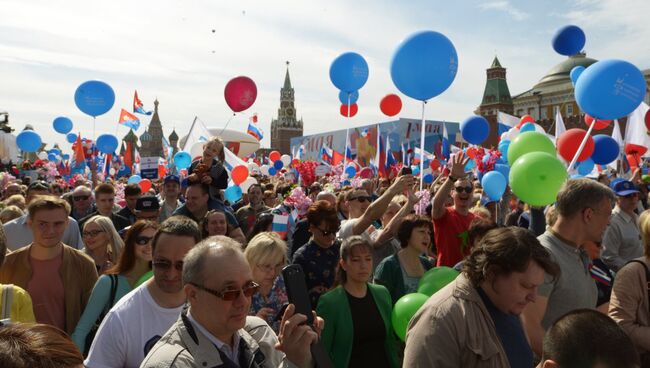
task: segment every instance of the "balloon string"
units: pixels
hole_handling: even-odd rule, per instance
[[[594,118],[591,124],[578,149],[570,163],[567,169],[567,173],[569,173],[572,169],[572,168],[578,159],[584,148],[596,123],[596,119]]]
[[[421,130],[421,140],[420,144],[421,148],[420,161],[420,181],[419,190],[422,191],[423,189],[423,180],[424,175],[423,173],[424,163],[425,129],[425,111],[426,101],[423,101],[422,106]]]
[[[220,137],[224,131],[228,126],[229,124],[236,115],[236,113],[233,113],[231,117],[229,118],[227,122],[222,129],[219,134]]]

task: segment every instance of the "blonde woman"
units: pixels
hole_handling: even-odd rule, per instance
[[[117,232],[110,218],[98,215],[90,218],[84,225],[82,235],[85,246],[84,250],[94,261],[100,275],[113,266],[115,261],[119,258],[124,245],[123,241]]]
[[[639,217],[639,228],[642,238],[644,250],[644,256],[632,260],[619,270],[616,276],[612,291],[609,308],[609,316],[626,332],[633,342],[641,356],[643,362],[650,363],[650,306],[648,293],[650,261],[650,210],[646,210]]]
[[[281,270],[287,263],[287,245],[276,233],[270,232],[262,232],[252,238],[245,249],[244,254],[251,268],[253,276],[253,280],[261,286],[259,292],[253,295],[249,315],[255,315],[263,319],[278,333],[279,321],[275,319],[284,304],[288,302],[284,281],[280,274]]]

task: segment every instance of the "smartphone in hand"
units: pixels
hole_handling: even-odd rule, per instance
[[[313,326],[314,321],[313,318],[312,308],[306,284],[306,278],[301,266],[297,264],[292,264],[283,268],[282,273],[287,291],[288,299],[290,303],[295,305],[295,313],[299,313],[305,315],[307,318],[307,324]]]

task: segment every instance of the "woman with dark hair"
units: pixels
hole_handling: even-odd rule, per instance
[[[256,220],[250,232],[248,239],[249,241],[253,238],[260,233],[265,232],[272,232],[273,214],[268,212],[267,212],[259,215]]]
[[[76,368],[83,367],[83,356],[75,346],[66,333],[51,325],[39,324],[20,323],[0,327],[0,366],[4,368],[23,368],[28,367],[51,368]]]
[[[312,307],[315,308],[319,297],[333,286],[335,279],[335,272],[339,259],[339,247],[335,245],[336,235],[339,230],[340,221],[337,215],[337,210],[328,201],[320,200],[313,203],[309,208],[307,215],[307,219],[309,223],[309,230],[312,236],[309,242],[298,249],[293,256],[293,263],[298,264],[302,267],[306,276],[307,286]]]
[[[407,215],[400,225],[397,232],[397,237],[400,243],[402,249],[395,254],[386,258],[377,266],[374,276],[374,282],[385,286],[390,292],[393,304],[397,302],[403,295],[410,293],[417,292],[419,281],[426,271],[433,268],[433,264],[426,256],[431,244],[432,230],[432,225],[431,220],[424,216],[416,215]]]
[[[221,210],[215,209],[207,212],[201,221],[202,238],[206,238],[210,236],[218,235],[222,235],[226,236],[228,232],[228,224],[225,212]]]
[[[508,227],[489,230],[465,261],[462,273],[452,282],[431,296],[410,321],[403,365],[410,367],[533,367],[533,353],[523,328],[520,316],[526,306],[536,300],[539,286],[543,284],[547,274],[553,278],[559,276],[559,266],[552,260],[548,251],[529,230],[517,227]]]
[[[103,315],[124,296],[130,292],[141,277],[150,270],[152,257],[151,242],[158,228],[158,223],[145,220],[139,220],[130,227],[126,234],[124,247],[117,264],[108,270],[97,281],[90,296],[86,307],[72,335],[72,339],[79,349],[85,353],[90,347],[88,336],[95,323],[99,320],[103,319]]]
[[[317,314],[327,321],[321,335],[322,344],[336,367],[398,367],[396,343],[391,322],[392,305],[389,292],[385,287],[368,283],[372,274],[373,259],[370,244],[360,236],[354,236],[345,240],[340,250],[340,257],[337,273],[337,287],[321,296],[317,308]]]

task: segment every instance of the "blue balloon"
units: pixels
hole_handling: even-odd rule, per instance
[[[594,144],[594,151],[591,158],[595,164],[605,165],[611,163],[619,157],[620,149],[618,144],[612,137],[602,134],[597,135],[593,136]]]
[[[506,180],[506,184],[509,184],[509,177],[510,167],[506,164],[497,163],[494,167],[494,170],[500,173],[504,176]]]
[[[355,177],[357,171],[355,167],[353,166],[347,166],[345,169],[345,173],[347,174],[348,178],[352,178]]]
[[[66,135],[66,139],[68,143],[75,143],[75,142],[77,139],[77,135],[73,133],[70,133]]]
[[[419,165],[412,165],[411,167],[412,171],[412,175],[417,176],[419,174],[420,170],[420,169]]]
[[[411,35],[399,45],[391,61],[391,77],[394,84],[402,93],[416,100],[425,101],[440,94],[446,90],[454,80],[458,70],[458,58],[454,46],[448,38],[442,34],[434,31],[423,31]]]
[[[520,131],[520,133],[529,132],[533,132],[537,129],[535,129],[535,125],[532,123],[528,122],[521,126]]]
[[[68,154],[63,154],[62,157],[63,160],[68,160],[70,157],[70,155]]]
[[[464,169],[465,172],[470,171],[476,167],[476,164],[474,159],[470,159],[467,163]]]
[[[74,98],[76,106],[84,113],[93,117],[101,115],[109,111],[115,103],[115,94],[112,88],[104,82],[92,80],[82,83],[75,92]]]
[[[133,175],[131,176],[130,176],[127,182],[129,184],[138,184],[142,179],[140,175]]]
[[[482,116],[474,115],[464,120],[460,125],[461,134],[463,138],[466,141],[473,144],[480,144],[484,142],[488,137],[490,130],[488,121]]]
[[[238,186],[230,186],[232,187],[228,187],[224,192],[224,195],[225,199],[229,201],[230,203],[234,203],[238,201],[242,196],[242,191],[240,187]]]
[[[177,168],[182,169],[188,168],[191,164],[191,158],[190,154],[184,151],[180,151],[175,154],[173,158],[174,162],[174,164]]]
[[[35,131],[29,130],[24,130],[16,136],[16,143],[19,149],[25,152],[36,152],[41,147],[42,143],[41,137]]]
[[[106,154],[110,154],[114,153],[118,146],[118,139],[114,136],[110,134],[103,134],[98,137],[96,141],[96,145],[99,151]]]
[[[501,172],[495,171],[491,171],[485,174],[484,174],[481,180],[481,184],[484,192],[490,199],[495,201],[500,200],[505,191],[507,183],[505,178]]]
[[[585,33],[578,27],[574,25],[569,25],[559,29],[553,37],[552,42],[553,49],[561,55],[571,56],[576,54],[582,50],[586,41]]]
[[[343,186],[351,185],[351,182],[348,180],[344,180],[343,182]]]
[[[277,160],[273,163],[273,167],[277,170],[278,170],[282,169],[284,165],[282,161],[281,160]]]
[[[506,140],[502,141],[501,141],[498,146],[498,150],[502,155],[503,160],[507,163],[507,157],[509,146],[511,142],[512,141]]]
[[[48,160],[51,161],[57,161],[57,155],[51,153],[49,154],[48,155]]]
[[[579,77],[585,69],[585,67],[583,66],[576,66],[571,70],[570,74],[570,78],[575,88],[575,84],[576,84]]]
[[[275,168],[274,167],[270,167],[268,170],[270,176],[275,176],[277,172]]]
[[[593,64],[582,73],[575,86],[575,94],[576,100],[581,110],[598,119],[605,120],[612,120],[626,116],[636,109],[643,100],[646,90],[646,83],[642,73],[637,67],[626,61],[610,59],[599,61]]]
[[[579,163],[577,167],[577,170],[580,175],[585,176],[591,173],[594,168],[595,165],[593,160],[589,158]]]
[[[351,93],[360,89],[364,86],[368,79],[368,65],[364,58],[357,53],[351,52],[346,52],[337,57],[332,63],[329,71],[330,79],[334,85],[340,90],[344,92]]]
[[[46,152],[49,154],[60,155],[61,153],[62,152],[58,149],[54,148],[51,149]]]
[[[349,105],[353,104],[357,102],[359,97],[359,92],[355,91],[351,93],[340,91],[339,94],[339,100],[341,104],[348,105],[348,94],[349,96]]]
[[[53,123],[53,127],[55,131],[62,134],[66,134],[70,132],[71,131],[73,127],[73,123],[72,122],[69,118],[65,117],[58,117],[54,119]]]
[[[424,175],[423,179],[422,179],[424,183],[428,184],[433,182],[433,175],[429,173],[429,174]]]

